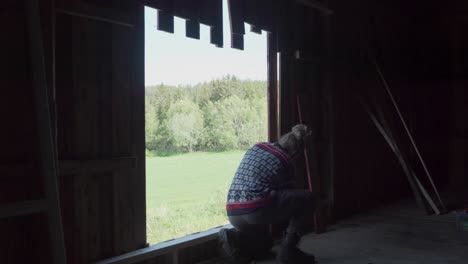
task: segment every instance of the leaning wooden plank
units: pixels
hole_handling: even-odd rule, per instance
[[[324,233],[326,230],[326,223],[322,220],[324,220],[323,214],[322,207],[318,208],[317,207],[314,213],[314,225],[315,231],[317,234]],[[308,150],[305,146],[304,151],[304,158],[305,164],[308,183],[308,187],[310,192],[313,192],[313,188],[312,181],[310,165],[309,160],[310,162]],[[298,114],[299,120],[300,123],[303,124],[302,112],[301,108],[300,99],[298,95],[296,97]]]
[[[424,161],[409,129],[407,125],[395,100],[388,84],[380,68],[380,67],[375,60],[376,59],[372,59],[372,61],[375,67],[380,79],[382,82],[386,91],[391,99],[392,103],[395,108],[400,119],[408,136],[417,155],[421,163],[430,182],[444,211],[447,211],[434,182]]]
[[[128,9],[133,8],[132,1],[100,1],[102,2],[96,5],[97,1],[86,1],[64,0],[54,0],[55,11],[66,14],[98,21],[102,21],[110,23],[133,28],[136,22],[136,18],[134,10],[130,10]],[[156,1],[160,2],[161,0]]]
[[[67,260],[65,252],[64,237],[61,215],[60,202],[57,179],[57,157],[54,144],[48,97],[48,88],[46,74],[44,52],[41,25],[41,21],[39,11],[39,0],[27,0],[26,4],[29,41],[29,49],[31,58],[33,81],[36,116],[39,143],[41,167],[41,173],[44,178],[46,193],[48,201],[48,215],[49,231],[53,263],[58,264],[66,264]]]
[[[371,112],[369,106],[359,97],[359,101],[371,119],[390,147],[396,156],[401,165],[404,172],[412,190],[415,197],[421,196],[416,183],[411,173],[409,166],[402,157],[398,148],[390,138],[379,122],[376,118]],[[420,206],[424,209],[429,213],[423,202]],[[439,211],[437,207],[433,207],[434,213]],[[416,198],[417,201],[422,201],[422,198]]]
[[[106,18],[99,16],[92,15],[83,13],[84,12],[79,12],[67,10],[65,9],[55,8],[55,12],[65,14],[72,16],[93,20],[107,23],[132,28],[136,27],[132,24],[124,22],[117,20]]]
[[[308,187],[310,192],[314,191],[313,190],[312,187],[312,182],[310,168],[308,151],[307,148],[304,148],[304,157],[306,169],[307,178],[308,182]],[[302,114],[299,96],[296,96],[297,108],[298,112],[299,122],[301,124],[303,124]]]
[[[410,164],[407,158],[398,146],[397,137],[393,133],[389,123],[386,118],[381,108],[375,100],[373,97],[374,106],[377,112],[378,117],[380,118],[382,127],[386,131],[389,138],[393,143],[393,148],[399,153],[395,155],[401,155],[400,159],[407,164],[408,169],[409,169],[412,181],[410,183],[412,189],[419,189],[421,191],[416,193],[419,195],[415,195],[416,201],[421,207],[425,208],[427,213],[431,213],[430,209],[428,209],[421,196],[421,192],[422,193],[427,202],[432,208],[436,207],[433,202],[432,198],[423,194],[427,192],[422,184],[418,184],[419,180],[409,164]],[[438,211],[433,211],[436,212]]]
[[[412,170],[412,175],[413,175],[416,182],[422,193],[426,199],[429,203],[430,205],[434,210],[436,214],[440,215],[441,213],[438,209],[434,202],[433,201],[429,194],[426,190],[425,188],[420,181],[416,176]],[[433,208],[437,208],[437,210],[435,209]]]

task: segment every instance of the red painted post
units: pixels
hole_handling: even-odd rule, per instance
[[[325,232],[326,228],[325,224],[322,218],[323,214],[321,211],[322,210],[320,206],[317,206],[316,210],[314,214],[314,229],[316,233],[321,233]],[[307,148],[304,148],[304,157],[306,169],[309,191],[311,192],[313,191],[311,174],[310,170],[309,157]],[[302,125],[303,123],[302,114],[299,96],[296,96],[297,105],[299,121]]]

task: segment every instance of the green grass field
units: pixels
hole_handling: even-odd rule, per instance
[[[146,157],[146,185],[147,207],[147,228],[148,242],[152,244],[204,230],[228,223],[225,213],[225,202],[227,189],[245,151],[231,151],[216,153],[199,152],[163,157]]]

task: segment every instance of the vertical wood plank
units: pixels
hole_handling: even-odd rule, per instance
[[[267,92],[268,102],[268,141],[276,141],[279,139],[278,126],[278,109],[279,105],[278,98],[278,74],[277,70],[278,66],[277,55],[277,47],[276,45],[277,41],[275,33],[268,33],[267,42],[267,50],[268,84]]]
[[[145,179],[146,175],[145,150],[145,91],[144,50],[145,45],[144,26],[144,9],[143,5],[138,5],[137,18],[137,25],[135,33],[135,42],[131,45],[133,46],[131,60],[133,78],[130,96],[133,98],[132,103],[133,114],[132,115],[132,140],[131,145],[132,155],[138,157],[135,176],[131,178],[131,184],[130,186],[133,210],[134,210],[134,222],[133,220],[134,229],[132,233],[135,239],[133,247],[138,248],[144,247],[146,243],[146,184]]]

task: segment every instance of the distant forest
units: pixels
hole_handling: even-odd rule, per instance
[[[198,84],[194,86],[172,86],[162,85],[145,87],[146,149],[156,153],[178,153],[200,151],[223,151],[241,149],[246,149],[255,142],[267,140],[267,100],[266,96],[267,86],[266,81],[242,80],[234,76],[229,75],[222,78]]]

